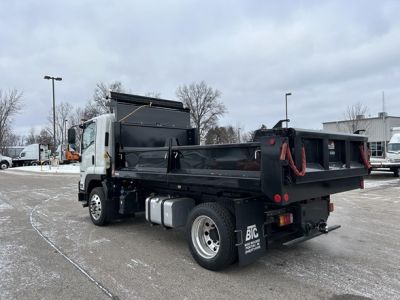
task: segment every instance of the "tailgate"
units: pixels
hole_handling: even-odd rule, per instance
[[[368,175],[368,165],[366,153],[366,147],[367,137],[360,135],[332,133],[289,128],[290,129],[276,129],[268,131],[264,136],[260,138],[262,161],[261,184],[262,190],[271,200],[282,204],[295,201],[319,197],[362,187],[363,176]]]

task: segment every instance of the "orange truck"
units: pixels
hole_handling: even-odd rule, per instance
[[[56,151],[56,157],[62,165],[63,164],[67,164],[80,161],[79,160],[79,156],[80,158],[79,152],[75,151],[71,145],[67,144],[61,144],[63,145],[59,145]]]

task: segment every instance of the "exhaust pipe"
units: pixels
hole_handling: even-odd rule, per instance
[[[321,233],[325,234],[329,232],[329,230],[326,222],[323,221],[318,224],[318,229]]]

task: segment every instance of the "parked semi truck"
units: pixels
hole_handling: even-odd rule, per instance
[[[185,227],[187,240],[193,258],[203,267],[213,270],[223,269],[238,260],[240,265],[248,264],[263,255],[271,243],[276,242],[291,245],[325,234],[340,227],[339,225],[327,226],[328,217],[334,208],[329,195],[363,187],[363,177],[368,173],[367,138],[361,135],[333,133],[282,127],[282,120],[273,129],[257,131],[253,142],[227,145],[199,145],[198,130],[190,126],[190,112],[180,102],[112,92],[109,99],[113,113],[99,116],[82,123],[81,164],[78,198],[84,207],[88,207],[90,218],[95,225],[102,226],[115,219],[142,213],[148,222],[168,228]],[[68,133],[69,143],[75,143],[75,129],[70,129]]]
[[[32,145],[25,146],[21,152],[20,153],[18,157],[13,159],[13,166],[17,167],[22,166],[27,166],[31,165],[33,166],[43,164],[48,164],[49,162],[49,152],[48,145],[40,144],[30,144]]]
[[[371,169],[374,170],[386,171],[393,172],[394,177],[399,177],[400,165],[400,127],[393,127],[391,130],[392,135],[387,147],[386,158],[380,159],[371,159]]]

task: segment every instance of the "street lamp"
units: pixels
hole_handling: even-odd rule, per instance
[[[285,100],[286,116],[286,128],[288,128],[288,110],[287,101],[287,97],[293,95],[290,93],[286,93],[285,96]]]
[[[67,143],[67,127],[66,125],[68,124],[66,124],[68,120],[66,119],[65,119],[63,124],[64,132],[64,140],[66,145]]]
[[[55,117],[55,95],[54,84],[54,80],[59,81],[63,80],[62,79],[61,77],[54,77],[46,75],[45,77],[44,75],[44,79],[48,80],[52,80],[52,87],[53,105],[53,143],[54,143],[53,147],[53,151],[57,150],[56,149],[56,134]]]

